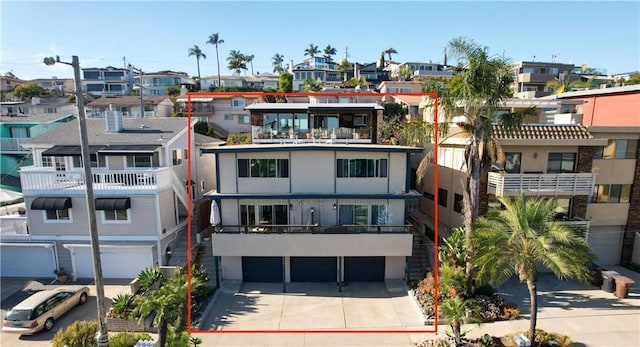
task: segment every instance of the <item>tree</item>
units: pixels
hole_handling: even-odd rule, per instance
[[[181,87],[176,85],[172,86],[167,87],[167,95],[173,97],[180,95],[181,89]]]
[[[332,56],[337,54],[337,50],[329,44],[329,45],[326,46],[324,50],[324,57],[330,59],[332,58]]]
[[[626,85],[631,85],[640,84],[640,74],[636,74],[631,76],[629,76],[631,77],[627,80],[623,82],[625,86]]]
[[[343,81],[347,82],[347,72],[352,68],[353,64],[351,63],[346,59],[342,59],[336,66],[337,69],[343,72]]]
[[[217,68],[218,76],[218,87],[222,86],[221,85],[220,68],[219,57],[218,46],[223,43],[224,43],[224,40],[220,39],[218,32],[210,35],[208,41],[205,43],[215,45],[216,51]]]
[[[398,76],[401,81],[411,80],[412,76],[413,78],[414,73],[413,69],[408,65],[404,65],[400,67],[398,72],[399,74],[399,76]]]
[[[392,59],[392,54],[398,54],[398,52],[392,47],[383,51],[383,55],[385,54],[389,55],[388,56],[390,62]]]
[[[9,71],[4,74],[5,77],[16,78],[16,77],[13,73],[12,71]]]
[[[231,50],[228,57],[227,56],[228,65],[228,69],[233,71],[234,70],[236,71],[235,72],[239,74],[242,70],[247,70],[247,67],[245,62],[246,60],[245,56],[239,51],[237,50]]]
[[[284,72],[280,74],[278,81],[278,92],[283,92],[287,93],[292,92],[293,88],[293,76],[290,72],[285,71]]]
[[[280,74],[286,70],[282,67],[282,65],[284,61],[284,55],[281,55],[277,53],[272,57],[273,72],[276,73]]]
[[[494,112],[504,100],[512,97],[513,93],[510,87],[513,77],[508,60],[500,55],[490,56],[487,47],[481,46],[474,41],[466,38],[454,38],[448,44],[449,51],[453,57],[458,57],[464,69],[449,81],[447,88],[440,87],[436,84],[432,85],[439,94],[439,105],[445,120],[439,122],[441,128],[436,130],[441,134],[447,134],[453,116],[462,115],[463,120],[455,124],[462,130],[462,135],[468,138],[465,150],[466,180],[463,193],[463,209],[465,236],[467,242],[471,237],[474,222],[478,219],[479,213],[480,180],[482,174],[487,172],[493,157],[500,154],[500,146],[492,137],[492,123],[494,119]],[[500,114],[497,121],[508,129],[513,129],[520,126],[525,115],[535,113],[534,107],[521,111]],[[466,286],[466,294],[470,296],[473,286],[473,265],[468,261],[465,268]],[[428,161],[428,155],[418,169],[419,180],[424,174]],[[470,246],[466,253],[471,256],[474,250]]]
[[[202,80],[201,79],[200,69],[199,62],[200,59],[206,59],[206,55],[202,52],[198,45],[194,45],[193,47],[189,48],[188,52],[188,56],[195,56],[197,61],[198,81]]]
[[[320,53],[320,51],[317,45],[310,44],[309,47],[304,50],[304,55],[308,55],[312,58],[314,58],[316,54]]]
[[[481,321],[480,316],[476,307],[473,307],[471,300],[465,300],[459,297],[455,297],[446,300],[441,304],[439,313],[449,324],[453,332],[455,344],[456,347],[465,346],[465,344],[462,338],[461,328],[462,324],[471,323],[480,323]]]
[[[486,217],[478,219],[474,226],[474,233],[469,241],[475,250],[471,257],[471,261],[477,268],[477,274],[480,279],[495,285],[504,282],[515,274],[521,282],[526,283],[529,290],[531,315],[529,337],[535,347],[535,331],[537,315],[537,296],[538,264],[550,270],[560,279],[575,278],[587,282],[590,278],[590,267],[595,257],[587,242],[566,224],[554,221],[554,217],[562,211],[555,199],[527,198],[522,194],[515,198],[497,198],[505,206],[503,210],[490,211]]]
[[[27,98],[41,96],[47,94],[47,90],[35,83],[25,83],[27,84],[22,84],[15,87],[12,92],[14,96],[22,99]]]
[[[547,82],[546,86],[554,89],[552,95],[562,94],[562,93],[571,91],[575,88],[582,89],[589,89],[593,84],[595,80],[595,76],[590,77],[585,81],[578,79],[568,77],[570,76],[566,76],[562,79],[556,78]]]
[[[245,60],[244,61],[248,63],[250,63],[251,67],[251,71],[253,76],[254,74],[253,63],[253,59],[256,57],[252,54],[250,55],[244,55]]]
[[[314,80],[309,78],[304,81],[303,90],[306,91],[318,91],[322,90],[323,84],[322,80],[318,78],[319,79]]]

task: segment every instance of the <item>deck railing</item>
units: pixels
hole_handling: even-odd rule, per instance
[[[7,215],[5,216],[0,216],[0,235],[28,235],[27,220],[26,215]]]
[[[412,225],[270,225],[263,225],[218,225],[210,229],[212,233],[234,233],[277,234],[295,234],[306,233],[329,234],[366,234],[401,233],[410,233]]]
[[[487,192],[499,196],[514,196],[522,193],[528,196],[562,196],[591,195],[595,182],[595,173],[568,173],[546,174],[531,173],[517,174],[490,172],[488,175],[488,181]]]
[[[28,150],[23,148],[22,147],[22,143],[27,140],[29,140],[29,138],[0,138],[0,149],[4,152],[28,152]]]

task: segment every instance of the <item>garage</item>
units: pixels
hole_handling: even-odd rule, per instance
[[[140,272],[146,268],[153,267],[152,246],[140,246],[136,247],[124,246],[108,246],[100,245],[100,252],[103,274],[103,278],[123,278],[132,279],[137,277]],[[71,250],[74,267],[75,276],[79,278],[93,278],[93,259],[90,245],[64,245]]]
[[[344,257],[344,280],[347,282],[377,282],[384,281],[385,277],[385,257]]]
[[[0,255],[1,271],[0,276],[7,277],[41,277],[52,278],[56,276],[53,273],[57,263],[53,244],[12,244],[4,243],[0,245]]]
[[[291,257],[290,260],[291,282],[337,282],[337,257]]]
[[[283,257],[242,257],[242,278],[244,282],[282,282],[284,278],[283,273]]]

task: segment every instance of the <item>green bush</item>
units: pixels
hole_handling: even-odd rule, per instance
[[[95,336],[98,329],[98,325],[97,321],[76,321],[63,330],[58,330],[54,336],[52,342],[52,347],[91,347],[95,346],[97,342]]]
[[[226,141],[228,146],[229,145],[251,144],[252,142],[251,133],[249,132],[243,132],[245,133],[241,133],[229,134],[229,135]]]
[[[124,332],[120,332],[110,336],[109,347],[134,347],[136,343],[140,340],[152,340],[152,336],[147,333],[138,333]]]
[[[198,121],[194,126],[194,132],[199,134],[206,135],[207,135],[209,131],[209,127],[208,122],[202,121]]]
[[[137,277],[138,282],[141,288],[145,291],[149,289],[157,282],[163,279],[163,275],[158,268],[146,268],[139,273]]]
[[[109,313],[111,317],[116,318],[120,318],[124,319],[128,318],[129,314],[135,307],[135,302],[134,298],[131,294],[127,293],[119,294],[113,299],[112,308]]]

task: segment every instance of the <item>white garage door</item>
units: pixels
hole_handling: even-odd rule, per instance
[[[0,245],[0,255],[1,271],[0,276],[9,277],[55,277],[53,271],[56,266],[53,244],[43,244],[36,246],[31,245],[25,246],[19,246],[7,244]]]
[[[602,266],[619,264],[623,232],[619,227],[591,227],[589,231],[588,242],[596,255],[597,258],[595,263]]]
[[[128,278],[132,279],[137,277],[141,270],[153,266],[152,249],[150,246],[142,247],[101,246],[101,260],[104,278]],[[74,259],[77,273],[75,277],[86,278],[94,278],[91,247],[73,247]]]

